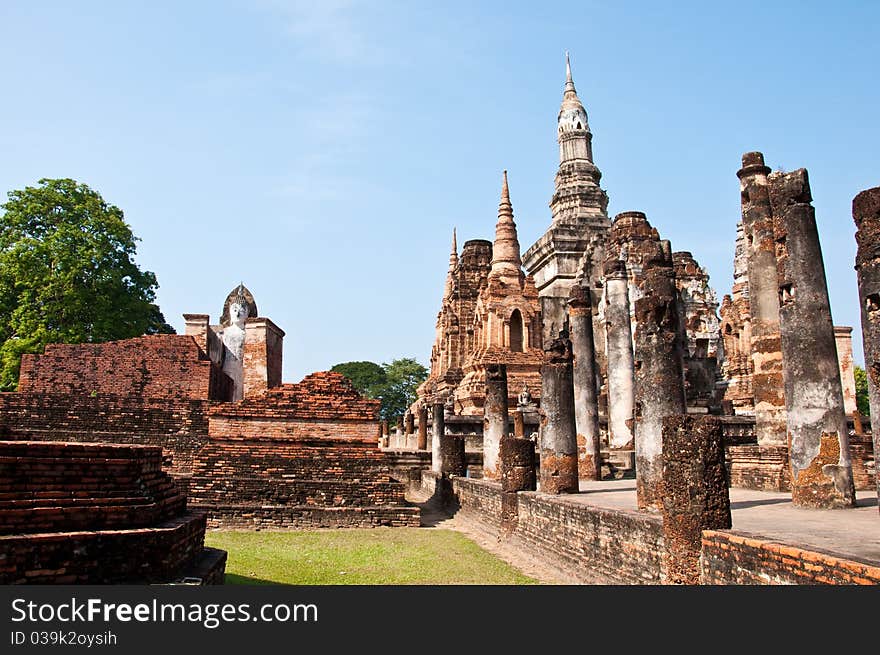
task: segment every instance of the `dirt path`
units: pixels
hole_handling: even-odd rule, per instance
[[[421,508],[421,526],[428,529],[442,529],[453,530],[463,534],[480,547],[498,557],[522,573],[545,584],[571,584],[570,577],[558,570],[545,564],[537,558],[508,542],[499,540],[495,534],[487,533],[483,528],[468,520],[459,513],[453,514],[433,501],[429,501],[427,496],[411,492],[406,498]]]

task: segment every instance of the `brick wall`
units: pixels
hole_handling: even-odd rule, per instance
[[[518,496],[518,518],[515,529],[510,538],[512,542],[568,574],[578,582],[594,584],[655,584],[660,582],[662,553],[664,547],[661,518],[633,511],[597,508],[562,496],[550,496],[536,492],[519,492]],[[476,521],[493,533],[497,533],[500,527],[502,489],[499,483],[465,478],[453,478],[453,489],[461,511],[466,518]],[[431,493],[436,483],[436,474],[426,471],[422,475],[424,493]]]
[[[202,555],[206,519],[204,512],[191,512],[151,527],[131,530],[68,532],[0,536],[0,584],[92,584],[166,582],[180,576],[187,567],[195,566]],[[215,571],[210,577],[215,583],[222,578],[222,566],[218,575]]]
[[[226,554],[216,550],[206,551],[203,547],[206,516],[203,512],[185,512],[186,500],[168,474],[162,471],[162,450],[158,447],[52,442],[0,441],[0,584],[40,583],[73,584],[168,582],[194,569],[209,582],[222,581]]]
[[[162,447],[171,460],[166,466],[173,475],[188,474],[191,470],[193,455],[207,440],[208,424],[207,415],[208,401],[185,399],[157,399],[117,396],[104,394],[18,393],[0,393],[0,438],[19,440],[94,442],[149,445]]]
[[[388,460],[378,448],[377,439],[379,402],[362,398],[347,379],[340,374],[325,372],[312,374],[296,385],[286,384],[234,403],[217,404],[209,410],[209,439],[195,457],[188,491],[193,505],[210,511],[209,525],[229,527],[361,527],[377,525],[419,525],[419,508],[406,506],[403,483],[393,480]]]
[[[183,512],[187,501],[170,476],[162,471],[161,449],[138,446],[104,446],[47,442],[16,442],[0,442],[0,534],[145,527],[164,521]]]
[[[230,399],[230,381],[220,369],[211,363],[192,335],[152,335],[118,341],[95,344],[49,344],[42,354],[27,354],[22,357],[19,391],[40,393],[107,394],[148,398],[199,399]]]
[[[867,564],[785,544],[747,537],[732,531],[703,531],[701,565],[701,584],[847,584],[880,584],[880,568]]]

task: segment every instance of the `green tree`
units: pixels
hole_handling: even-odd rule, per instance
[[[406,410],[416,399],[416,388],[427,378],[429,370],[412,358],[400,358],[388,363],[382,363],[386,376],[386,380],[381,397],[382,405],[380,412],[381,418],[393,422],[399,417],[403,416]]]
[[[386,379],[385,369],[378,364],[368,361],[354,361],[334,365],[330,370],[345,375],[362,395],[372,398],[380,398]]]
[[[139,336],[144,334],[173,331],[154,302],[157,283],[154,273],[141,270],[134,261],[137,241],[119,208],[105,202],[98,192],[71,179],[42,179],[37,186],[9,192],[0,221],[0,389],[13,389],[17,384],[21,353],[40,352],[47,343],[98,342]]]
[[[861,366],[855,366],[854,369],[855,384],[857,407],[860,414],[864,416],[870,416],[870,411],[868,391],[868,381],[866,371]]]

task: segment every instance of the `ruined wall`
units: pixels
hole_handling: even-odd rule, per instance
[[[123,397],[103,394],[31,393],[0,393],[0,438],[19,440],[94,442],[162,446],[170,473],[176,476],[188,474],[191,470],[193,455],[207,440],[208,428],[207,411],[209,402],[205,400],[140,398],[133,396]]]
[[[721,367],[721,380],[719,386],[719,402],[725,414],[754,414],[754,397],[752,385],[753,364],[751,354],[751,318],[749,306],[748,267],[747,253],[742,222],[737,223],[734,263],[734,278],[731,294],[724,296],[720,310],[720,329],[723,342],[723,361]]]
[[[161,449],[150,447],[114,445],[0,441],[0,584],[92,584],[169,582],[185,575],[198,575],[206,583],[222,583],[226,553],[204,548],[205,514],[185,510],[186,502],[171,478],[161,470]]]
[[[148,398],[222,400],[229,398],[231,391],[229,380],[207,357],[206,353],[199,348],[194,337],[183,335],[152,335],[118,341],[94,344],[48,344],[42,354],[23,354],[18,390],[22,392],[41,393],[63,393],[87,395],[95,393]]]
[[[862,563],[786,544],[753,538],[734,532],[703,531],[701,562],[701,584],[724,584],[750,585],[773,584],[834,584],[851,585],[856,584],[875,585],[880,584],[880,568]]]
[[[194,459],[189,491],[192,506],[208,510],[210,527],[267,528],[367,527],[378,525],[418,525],[418,509],[404,504],[404,484],[392,480],[389,462],[377,446],[379,401],[363,398],[342,374],[327,372],[311,374],[298,384],[286,384],[234,403],[217,404],[209,410],[209,438]]]
[[[659,517],[646,515],[635,511],[611,510],[595,507],[561,497],[552,497],[535,492],[519,492],[518,497],[518,519],[511,537],[514,543],[534,555],[550,561],[580,582],[602,584],[645,584],[658,583],[660,579],[661,552],[663,547],[662,526]],[[500,483],[454,477],[453,489],[464,516],[485,526],[495,533],[501,526],[502,491]],[[428,482],[429,473],[423,472],[423,481]]]

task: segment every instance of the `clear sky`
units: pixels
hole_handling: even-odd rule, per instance
[[[70,177],[88,184],[121,209],[139,238],[138,263],[159,277],[158,301],[169,322],[182,332],[182,313],[210,313],[216,323],[226,294],[241,280],[253,291],[260,311],[286,331],[284,379],[289,382],[342,361],[414,357],[427,365],[445,277],[453,225],[464,240],[493,237],[503,168],[509,170],[511,195],[523,251],[547,229],[558,155],[554,132],[564,81],[564,50],[570,50],[575,84],[590,116],[595,158],[610,198],[609,214],[641,209],[676,250],[689,250],[708,269],[719,300],[731,287],[735,225],[739,217],[738,169],[743,151],[762,150],[771,168],[809,169],[836,324],[853,325],[856,362],[862,362],[850,200],[860,190],[880,184],[880,87],[878,83],[880,2],[383,2],[375,1],[0,2],[0,192],[32,185],[41,177]]]

